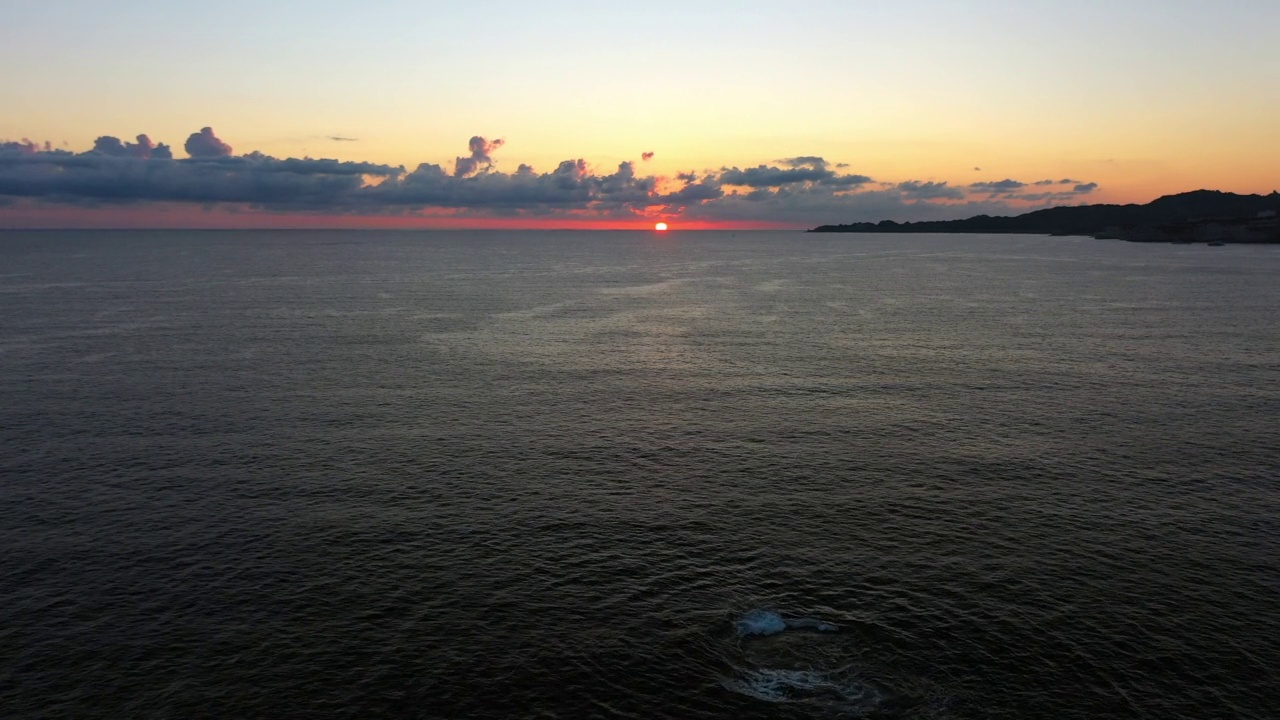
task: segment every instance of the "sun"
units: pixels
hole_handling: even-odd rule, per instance
[[[659,222],[655,224],[654,229],[656,231],[664,231],[668,230],[668,225],[664,222]]]

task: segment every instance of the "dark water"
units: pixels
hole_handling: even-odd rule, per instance
[[[765,234],[13,233],[0,235],[0,710],[5,718],[502,718],[1274,718],[1280,705],[1280,252],[1276,248],[1137,245],[1075,238]]]

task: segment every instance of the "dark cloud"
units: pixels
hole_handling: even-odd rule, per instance
[[[260,206],[299,207],[343,206],[350,194],[365,185],[364,176],[397,177],[404,170],[380,164],[319,159],[278,159],[255,152],[245,156],[214,155],[174,161],[166,145],[153,143],[143,134],[132,144],[107,135],[96,139],[93,150],[78,154],[60,150],[31,151],[27,146],[10,143],[0,144],[0,196],[21,197],[76,204],[88,204],[153,201],[209,203],[242,203]],[[210,138],[223,147],[228,147],[204,131],[192,135],[198,145]]]
[[[638,212],[654,202],[656,179],[636,177],[633,163],[622,162],[615,173],[604,175],[595,174],[583,159],[562,161],[552,172],[539,174],[527,165],[521,165],[515,173],[487,172],[468,177],[450,176],[438,165],[424,164],[402,178],[393,178],[376,187],[368,187],[350,198],[354,207],[367,209],[432,207],[528,213],[536,215],[555,210],[587,210],[606,215],[616,215]]]
[[[356,138],[333,135],[329,135],[331,136],[326,136],[327,139],[336,142],[356,142],[360,139]]]
[[[643,152],[641,156],[642,160],[646,162],[652,159],[655,155],[655,153],[651,151]]]
[[[901,193],[903,197],[915,200],[935,200],[939,199],[954,200],[961,200],[965,198],[965,194],[962,189],[950,186],[947,182],[936,182],[906,181],[895,186],[896,190]]]
[[[42,143],[37,143],[26,138],[23,138],[19,141],[0,141],[0,151],[17,152],[32,154],[39,152],[53,152],[52,144],[49,140]]]
[[[1050,192],[1026,193],[1017,195],[1016,199],[1024,202],[1041,203],[1070,203],[1074,204],[1077,198],[1073,193],[1061,191],[1048,191]]]
[[[1046,180],[1037,181],[1031,184],[1038,186],[1047,186],[1057,184],[1057,182],[1051,179],[1044,179]]]
[[[403,168],[374,163],[355,161],[341,161],[334,159],[291,158],[279,159],[255,151],[246,155],[221,158],[193,159],[187,162],[204,166],[216,166],[228,169],[242,169],[257,172],[285,172],[306,175],[350,175],[361,176],[365,175],[391,177],[403,174]]]
[[[191,158],[207,158],[232,156],[232,147],[216,137],[211,127],[204,127],[199,132],[191,134],[184,144],[184,149]]]
[[[801,168],[785,169],[777,167],[766,166],[762,164],[757,167],[743,170],[738,168],[723,168],[720,177],[723,183],[730,185],[738,185],[756,188],[765,187],[776,187],[790,183],[813,182],[822,179],[829,174],[824,170],[811,168]]]
[[[853,174],[839,175],[834,174],[829,178],[820,182],[820,184],[824,185],[847,188],[858,187],[873,182],[869,176]]]
[[[748,169],[730,168],[723,168],[719,177],[721,184],[756,188],[775,188],[798,183],[812,183],[840,187],[855,187],[871,182],[871,178],[861,175],[841,175],[825,168],[825,162],[820,158],[793,158],[792,160],[810,159],[819,161],[823,164],[795,165],[791,169],[762,165]]]
[[[130,157],[140,159],[172,159],[172,150],[164,143],[154,144],[147,135],[141,134],[136,137],[136,143],[123,142],[114,136],[100,136],[95,141],[93,151],[113,157]]]
[[[1027,184],[1010,179],[958,187],[934,180],[876,184],[866,175],[838,172],[821,156],[800,156],[778,160],[778,165],[679,173],[671,181],[637,175],[641,161],[619,163],[613,171],[599,171],[583,159],[569,159],[543,173],[524,163],[511,172],[497,171],[491,155],[502,143],[477,136],[470,139],[467,156],[456,158],[451,172],[438,164],[421,164],[412,170],[375,163],[306,158],[277,158],[258,152],[236,155],[207,128],[187,139],[189,158],[173,159],[166,146],[143,135],[128,143],[107,135],[97,139],[92,150],[76,153],[30,142],[0,142],[0,202],[75,205],[96,205],[154,201],[284,211],[299,210],[354,214],[413,214],[432,209],[452,210],[477,216],[635,217],[660,209],[664,212],[711,220],[757,220],[806,224],[888,219],[944,219],[975,214],[1026,210],[1033,203],[1072,202],[1098,187],[1093,183],[1075,183],[1073,192],[1062,186],[1040,194],[1026,193]]]
[[[677,209],[683,209],[695,204],[720,198],[724,196],[724,192],[718,179],[710,176],[698,179],[692,174],[688,174],[685,185],[679,190],[662,196],[659,200],[667,205]]]
[[[980,192],[1001,193],[1008,193],[1016,191],[1026,186],[1026,183],[1021,182],[1011,179],[1003,179],[1005,180],[971,183],[969,186],[970,189]]]
[[[1066,184],[1071,185],[1081,183],[1081,181],[1067,178],[1065,178],[1058,181],[1059,184]]]
[[[786,158],[776,161],[792,168],[810,167],[818,169],[825,169],[828,163],[824,158],[817,156],[796,156],[798,157]]]
[[[489,141],[480,136],[473,136],[469,142],[470,155],[465,157],[458,157],[455,162],[455,177],[467,177],[480,172],[486,172],[492,169],[494,163],[490,154],[504,144],[504,140],[500,139]]]
[[[0,195],[34,198],[82,205],[144,201],[211,203],[244,203],[260,205],[318,206],[340,200],[343,193],[362,184],[360,176],[301,175],[294,173],[229,172],[220,167],[188,161],[145,160],[132,158],[74,156],[70,158],[45,158],[46,162],[20,164],[8,162],[9,158],[0,156]]]
[[[807,225],[855,222],[876,222],[887,219],[898,221],[920,219],[957,219],[980,214],[1012,214],[1023,211],[1003,200],[994,200],[944,203],[912,198],[895,187],[879,190],[865,190],[849,194],[838,194],[820,186],[797,186],[777,190],[761,189],[739,194],[731,194],[714,201],[691,206],[682,213],[688,218],[722,221],[770,221]]]

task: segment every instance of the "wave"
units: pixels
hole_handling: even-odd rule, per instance
[[[859,708],[868,710],[880,704],[881,696],[873,687],[849,678],[842,678],[833,673],[811,670],[781,669],[764,668],[743,672],[737,677],[724,680],[723,684],[726,689],[765,701],[778,703],[807,702],[834,703],[849,709]]]
[[[840,626],[814,618],[785,618],[775,611],[759,609],[748,611],[733,624],[740,637],[773,635],[790,629],[811,629],[820,632],[838,632]]]
[[[722,678],[721,683],[728,690],[760,700],[775,703],[805,703],[838,707],[847,712],[863,713],[878,707],[882,699],[880,692],[846,667],[823,666],[832,659],[828,653],[804,651],[808,644],[799,639],[800,645],[788,644],[775,647],[771,644],[741,646],[744,655],[732,664],[733,671],[730,677]],[[785,617],[775,610],[753,609],[738,617],[733,624],[739,638],[770,636],[789,631],[813,631],[819,633],[835,633],[841,629],[838,625],[813,617]]]

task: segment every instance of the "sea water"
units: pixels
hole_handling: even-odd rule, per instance
[[[2,717],[557,718],[1271,718],[1280,704],[1280,490],[1279,249],[1156,245],[1055,237],[815,235],[798,233],[344,232],[12,232],[0,234],[0,709]]]

